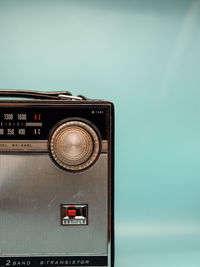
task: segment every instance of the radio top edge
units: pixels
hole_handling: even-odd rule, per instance
[[[78,102],[84,102],[89,104],[91,102],[101,102],[109,104],[113,105],[112,104],[112,102],[103,100],[86,98],[85,96],[81,95],[74,96],[71,92],[67,91],[47,91],[49,92],[43,91],[39,91],[15,89],[0,89],[0,102],[8,102],[8,100],[11,102],[20,102],[26,99],[26,101],[31,102],[44,101],[48,101],[52,102],[52,100],[56,100],[60,102],[69,102],[73,103]]]

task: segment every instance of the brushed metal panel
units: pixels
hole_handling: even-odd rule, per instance
[[[107,175],[107,154],[101,154],[98,160],[93,167],[79,174],[68,173],[54,165],[48,154],[25,154],[9,155],[0,155],[0,256],[13,255],[19,256],[24,255],[72,255],[81,254],[85,255],[94,254],[98,254],[107,255],[107,211],[108,178]],[[88,204],[88,218],[89,224],[86,226],[77,226],[65,227],[60,225],[60,205],[68,203],[83,204]]]

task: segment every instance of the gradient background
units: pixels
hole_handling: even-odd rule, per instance
[[[116,107],[116,267],[186,267],[200,266],[200,125],[199,121],[200,109],[200,64],[200,1],[178,0],[114,0],[76,0],[20,1],[0,0],[0,89],[15,89],[70,90],[76,95],[80,93],[90,98],[98,98],[113,101]]]

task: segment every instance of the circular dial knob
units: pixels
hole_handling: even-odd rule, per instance
[[[80,171],[85,169],[92,165],[98,157],[100,150],[100,143],[99,138],[95,130],[90,126],[84,122],[78,121],[67,121],[56,128],[51,136],[50,141],[50,151],[53,158],[57,163],[59,165],[65,169],[71,171]]]

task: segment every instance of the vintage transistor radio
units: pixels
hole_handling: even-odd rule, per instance
[[[12,90],[0,90],[0,113],[0,266],[32,266],[36,267],[59,266],[114,266],[114,117],[114,111],[113,104],[106,101],[86,99],[82,96],[75,97],[67,92],[43,92]]]

